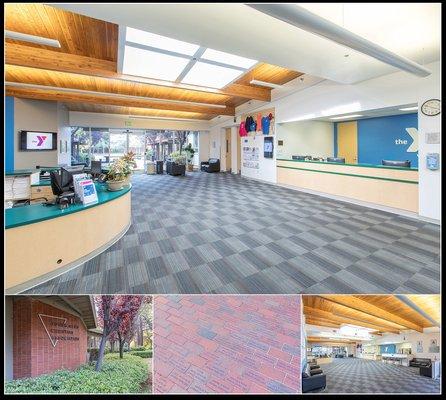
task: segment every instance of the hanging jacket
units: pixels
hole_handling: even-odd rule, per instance
[[[246,132],[245,122],[241,122],[239,129],[239,136],[242,137],[247,136],[247,130]]]
[[[268,135],[270,130],[270,118],[266,116],[262,118],[262,131],[264,135]]]
[[[257,127],[256,131],[261,131],[262,129],[262,114],[260,113],[257,114],[256,123],[256,129]]]
[[[255,122],[252,116],[248,116],[245,121],[245,127],[248,132],[251,132],[254,127],[254,132],[255,130]]]

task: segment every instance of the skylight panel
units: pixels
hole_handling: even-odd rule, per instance
[[[220,89],[225,86],[244,73],[244,71],[237,70],[214,65],[201,62],[197,62],[185,76],[182,81],[184,83]]]
[[[238,56],[224,52],[219,51],[207,48],[201,58],[204,59],[218,62],[223,63],[230,65],[248,69],[257,63],[257,61],[251,59]]]
[[[194,44],[189,43],[170,38],[152,33],[128,27],[126,27],[126,41],[153,47],[161,49],[179,53],[191,56],[199,49],[199,46]]]
[[[180,74],[189,62],[188,58],[177,57],[132,47],[126,45],[125,48],[123,66],[123,73],[125,74],[170,81],[175,81]]]

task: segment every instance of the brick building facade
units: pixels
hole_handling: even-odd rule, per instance
[[[31,297],[14,298],[13,309],[13,378],[34,377],[43,374],[47,374],[59,369],[74,369],[83,364],[87,361],[87,329],[81,318]]]

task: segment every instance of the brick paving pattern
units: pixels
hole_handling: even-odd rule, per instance
[[[256,296],[156,295],[154,301],[154,393],[301,393],[301,347],[301,300],[300,296],[272,296],[266,295]]]

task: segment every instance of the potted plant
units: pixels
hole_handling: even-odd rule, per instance
[[[110,166],[110,168],[107,174],[107,178],[106,182],[107,184],[108,190],[113,191],[118,191],[122,189],[125,183],[126,176],[128,175],[128,166],[121,158],[114,161]]]
[[[193,159],[195,152],[195,151],[192,147],[191,143],[189,143],[184,149],[185,154],[186,152],[187,169],[189,172],[193,172]]]
[[[135,161],[135,155],[136,154],[131,151],[123,155],[121,158],[126,167],[124,173],[125,177],[125,181],[124,185],[125,187],[129,187],[131,182],[131,176],[133,169],[137,167],[137,165]]]

